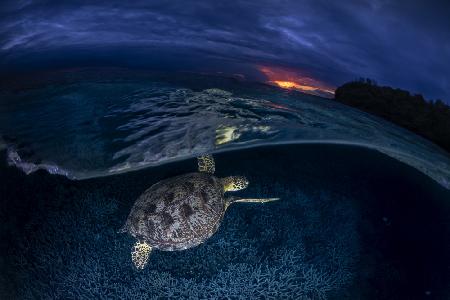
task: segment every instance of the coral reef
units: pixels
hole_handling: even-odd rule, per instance
[[[251,191],[258,196],[269,193],[278,194],[282,191],[283,201],[264,205],[254,204],[235,204],[229,209],[219,230],[210,240],[196,248],[178,252],[167,252],[153,251],[147,268],[139,272],[134,270],[131,263],[130,252],[134,240],[129,236],[115,232],[123,224],[122,200],[109,196],[108,188],[72,189],[57,187],[48,203],[37,207],[31,218],[26,223],[20,235],[15,235],[14,246],[8,255],[13,258],[15,286],[19,287],[16,297],[23,299],[242,299],[324,299],[344,288],[352,279],[352,268],[358,253],[358,238],[356,233],[355,212],[347,199],[334,195],[326,194],[306,195],[291,186],[263,183]]]

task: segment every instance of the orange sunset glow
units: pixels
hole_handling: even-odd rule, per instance
[[[334,94],[334,88],[325,84],[318,80],[302,75],[298,72],[284,68],[263,66],[258,66],[258,70],[264,74],[268,78],[267,83],[275,85],[287,89],[292,89],[311,94],[329,98],[332,98]]]

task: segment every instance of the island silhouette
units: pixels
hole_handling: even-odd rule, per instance
[[[385,119],[397,125],[405,128],[431,141],[444,149],[450,153],[450,107],[440,99],[436,100],[426,100],[421,94],[413,94],[408,91],[387,86],[380,86],[373,80],[366,78],[359,78],[361,79],[346,83],[336,89],[334,100]]]

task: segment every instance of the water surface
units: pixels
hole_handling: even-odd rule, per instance
[[[72,71],[48,75],[24,87],[24,80],[11,86],[5,86],[1,89],[0,124],[1,144],[8,149],[8,162],[29,173],[42,169],[74,179],[81,179],[120,173],[196,156],[206,152],[218,152],[264,145],[315,143],[358,145],[377,150],[412,166],[434,179],[446,188],[450,188],[450,160],[448,154],[433,144],[407,131],[378,118],[327,99],[283,90],[265,85],[245,82],[221,77],[191,74],[159,74],[140,72],[103,70],[94,72]]]

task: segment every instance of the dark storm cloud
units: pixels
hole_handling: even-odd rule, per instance
[[[0,18],[0,62],[5,67],[23,66],[42,63],[50,65],[105,64],[140,66],[156,66],[201,71],[221,71],[227,73],[244,73],[254,78],[258,77],[257,66],[285,67],[334,86],[361,76],[373,78],[381,83],[406,88],[433,98],[440,97],[450,102],[450,31],[449,4],[436,2],[386,1],[261,1],[93,1],[73,1],[64,3],[57,1],[24,1],[3,1]]]

